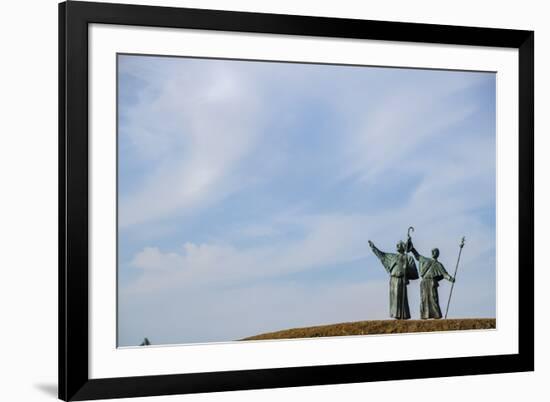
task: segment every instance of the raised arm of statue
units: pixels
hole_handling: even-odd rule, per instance
[[[369,245],[376,256],[381,262],[385,269],[389,274],[390,271],[390,267],[391,263],[390,258],[391,254],[386,253],[381,251],[369,240]]]
[[[381,251],[369,240],[368,242],[374,254],[381,260],[383,260],[385,257],[385,253]]]

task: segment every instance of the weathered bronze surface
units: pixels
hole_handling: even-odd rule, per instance
[[[438,289],[440,280],[445,279],[454,283],[454,278],[447,272],[442,264],[438,261],[439,251],[436,247],[432,251],[432,259],[419,254],[413,245],[411,251],[416,259],[419,263],[419,268],[421,280],[420,287],[420,315],[422,319],[441,319],[442,315],[439,303]]]
[[[407,255],[406,252],[409,247],[407,241],[407,245],[401,241],[397,244],[397,253],[388,253],[380,251],[369,239],[369,245],[374,253],[379,259],[390,276],[390,316],[397,319],[407,319],[411,318],[407,294],[407,286],[410,280],[418,279],[418,274],[413,257]]]

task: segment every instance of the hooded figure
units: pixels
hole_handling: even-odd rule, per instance
[[[374,253],[379,259],[390,276],[390,316],[397,319],[409,319],[411,316],[408,302],[407,291],[407,286],[410,280],[418,279],[419,278],[414,259],[406,254],[407,248],[404,242],[400,241],[397,245],[397,254],[381,252],[369,239],[369,245]]]
[[[455,280],[445,269],[443,265],[438,261],[439,253],[439,249],[435,248],[432,251],[432,258],[425,257],[419,254],[414,247],[411,247],[411,251],[419,263],[419,268],[421,280],[420,289],[420,297],[421,301],[420,310],[420,315],[422,319],[427,319],[431,318],[438,319],[442,318],[442,315],[439,303],[438,290],[439,283],[443,278],[453,283]]]

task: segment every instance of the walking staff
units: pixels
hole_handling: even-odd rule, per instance
[[[462,237],[461,243],[460,244],[460,248],[457,261],[453,278],[456,280],[456,277],[459,264],[462,250],[464,246],[465,242],[465,237]],[[453,280],[451,287],[448,302],[446,309],[445,317],[444,317],[446,320],[448,312],[452,294],[455,282]]]
[[[410,249],[412,246],[412,242],[410,234],[411,231],[414,232],[414,227],[410,226],[407,231],[407,240],[405,248],[405,256],[408,256],[409,251],[410,253]],[[405,300],[406,284],[406,280],[404,280],[402,286],[402,295],[403,293],[402,302],[402,311],[406,310],[405,309]],[[407,276],[407,269],[405,272],[405,279]]]

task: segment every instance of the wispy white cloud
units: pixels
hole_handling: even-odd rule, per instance
[[[267,280],[295,273],[318,270],[328,266],[333,266],[365,259],[365,270],[372,270],[369,266],[378,266],[367,245],[369,239],[374,240],[379,247],[387,251],[394,252],[396,242],[405,237],[405,231],[410,223],[421,229],[414,236],[416,246],[421,253],[428,255],[433,246],[441,250],[442,260],[451,271],[462,234],[468,234],[468,246],[464,255],[463,264],[467,270],[476,269],[482,271],[495,268],[491,265],[476,267],[476,261],[494,250],[494,239],[486,228],[474,219],[463,213],[451,215],[445,219],[433,217],[429,212],[430,205],[426,205],[423,213],[412,216],[408,206],[376,215],[339,215],[297,216],[287,217],[288,221],[279,219],[266,222],[265,227],[284,231],[283,227],[290,221],[295,225],[299,225],[303,234],[295,239],[283,241],[275,238],[271,244],[247,247],[236,247],[230,244],[216,243],[195,244],[189,241],[176,251],[162,251],[157,247],[146,247],[136,254],[131,262],[132,266],[140,271],[140,278],[124,288],[125,293],[154,294],[170,288],[187,287],[201,287],[214,284],[240,284],[259,279]]]
[[[373,240],[382,250],[393,251],[396,241],[404,238],[409,225],[415,226],[414,240],[419,251],[426,254],[435,246],[441,249],[441,259],[452,272],[461,235],[467,235],[460,286],[479,293],[457,293],[457,315],[494,314],[495,228],[490,218],[480,219],[480,211],[495,212],[495,154],[494,123],[486,127],[470,123],[480,112],[489,120],[492,112],[482,111],[486,101],[468,93],[487,81],[486,77],[438,73],[437,78],[409,76],[396,70],[384,85],[374,79],[360,80],[320,69],[293,74],[288,66],[263,70],[195,62],[185,67],[173,61],[167,64],[158,62],[128,64],[126,72],[144,80],[137,101],[127,110],[125,130],[134,162],[151,166],[134,189],[121,196],[120,223],[129,234],[163,226],[169,217],[169,228],[186,223],[186,217],[197,217],[232,196],[271,201],[278,198],[277,191],[301,193],[300,201],[285,202],[261,216],[254,214],[236,224],[229,220],[212,226],[205,241],[170,230],[168,247],[159,236],[143,236],[124,267],[133,271],[120,287],[120,329],[126,343],[135,334],[157,334],[163,342],[225,340],[288,327],[349,320],[383,318],[387,312],[387,275],[372,255],[366,241]],[[331,206],[318,194],[309,194],[309,188],[285,188],[277,171],[291,179],[306,163],[293,157],[287,139],[295,124],[305,131],[316,122],[303,123],[312,116],[296,115],[290,107],[301,107],[310,103],[321,104],[336,115],[341,124],[332,147],[316,153],[320,164],[330,158],[332,171],[312,169],[312,183],[322,175],[330,196],[340,200]],[[298,278],[298,274],[321,275],[327,267],[350,266],[359,262],[365,265],[364,281],[348,277],[343,270],[339,280],[325,279],[314,285]],[[268,125],[282,121],[288,130],[277,134],[275,141]],[[344,208],[352,196],[367,200],[360,207]],[[418,287],[410,286],[412,311],[418,300]],[[263,182],[274,186],[255,187],[259,176]],[[307,150],[308,140],[296,144]],[[465,123],[474,132],[464,132]],[[378,189],[384,183],[385,193]]]
[[[365,218],[358,216],[318,216],[316,217],[295,217],[295,222],[301,225],[304,235],[293,241],[285,241],[270,245],[246,248],[239,248],[226,244],[205,244],[185,243],[181,249],[175,252],[163,252],[156,247],[146,247],[134,256],[130,265],[142,271],[142,276],[124,290],[145,293],[159,291],[167,288],[190,285],[201,286],[207,283],[239,283],[257,278],[265,279],[346,262],[364,258],[367,254],[365,247],[366,241],[365,233],[361,223]]]
[[[382,95],[361,115],[347,116],[351,127],[346,158],[349,162],[343,174],[355,176],[364,181],[378,182],[388,170],[425,173],[434,168],[434,158],[439,160],[437,148],[425,146],[433,139],[441,136],[450,128],[462,122],[479,109],[479,103],[453,101],[453,97],[474,86],[477,80],[456,80],[450,79],[446,82],[434,82],[418,86],[408,83],[402,87],[393,88]],[[416,153],[415,159],[410,157]]]
[[[243,184],[231,179],[241,160],[252,150],[262,127],[262,112],[261,101],[253,86],[242,74],[229,68],[203,68],[200,74],[193,74],[193,69],[184,73],[176,69],[160,67],[141,79],[151,78],[154,82],[144,86],[139,95],[139,101],[126,110],[126,119],[129,123],[123,129],[132,145],[131,149],[140,159],[157,161],[152,169],[146,174],[137,190],[121,197],[119,225],[123,227],[156,220],[194,208],[203,207],[221,198]]]

